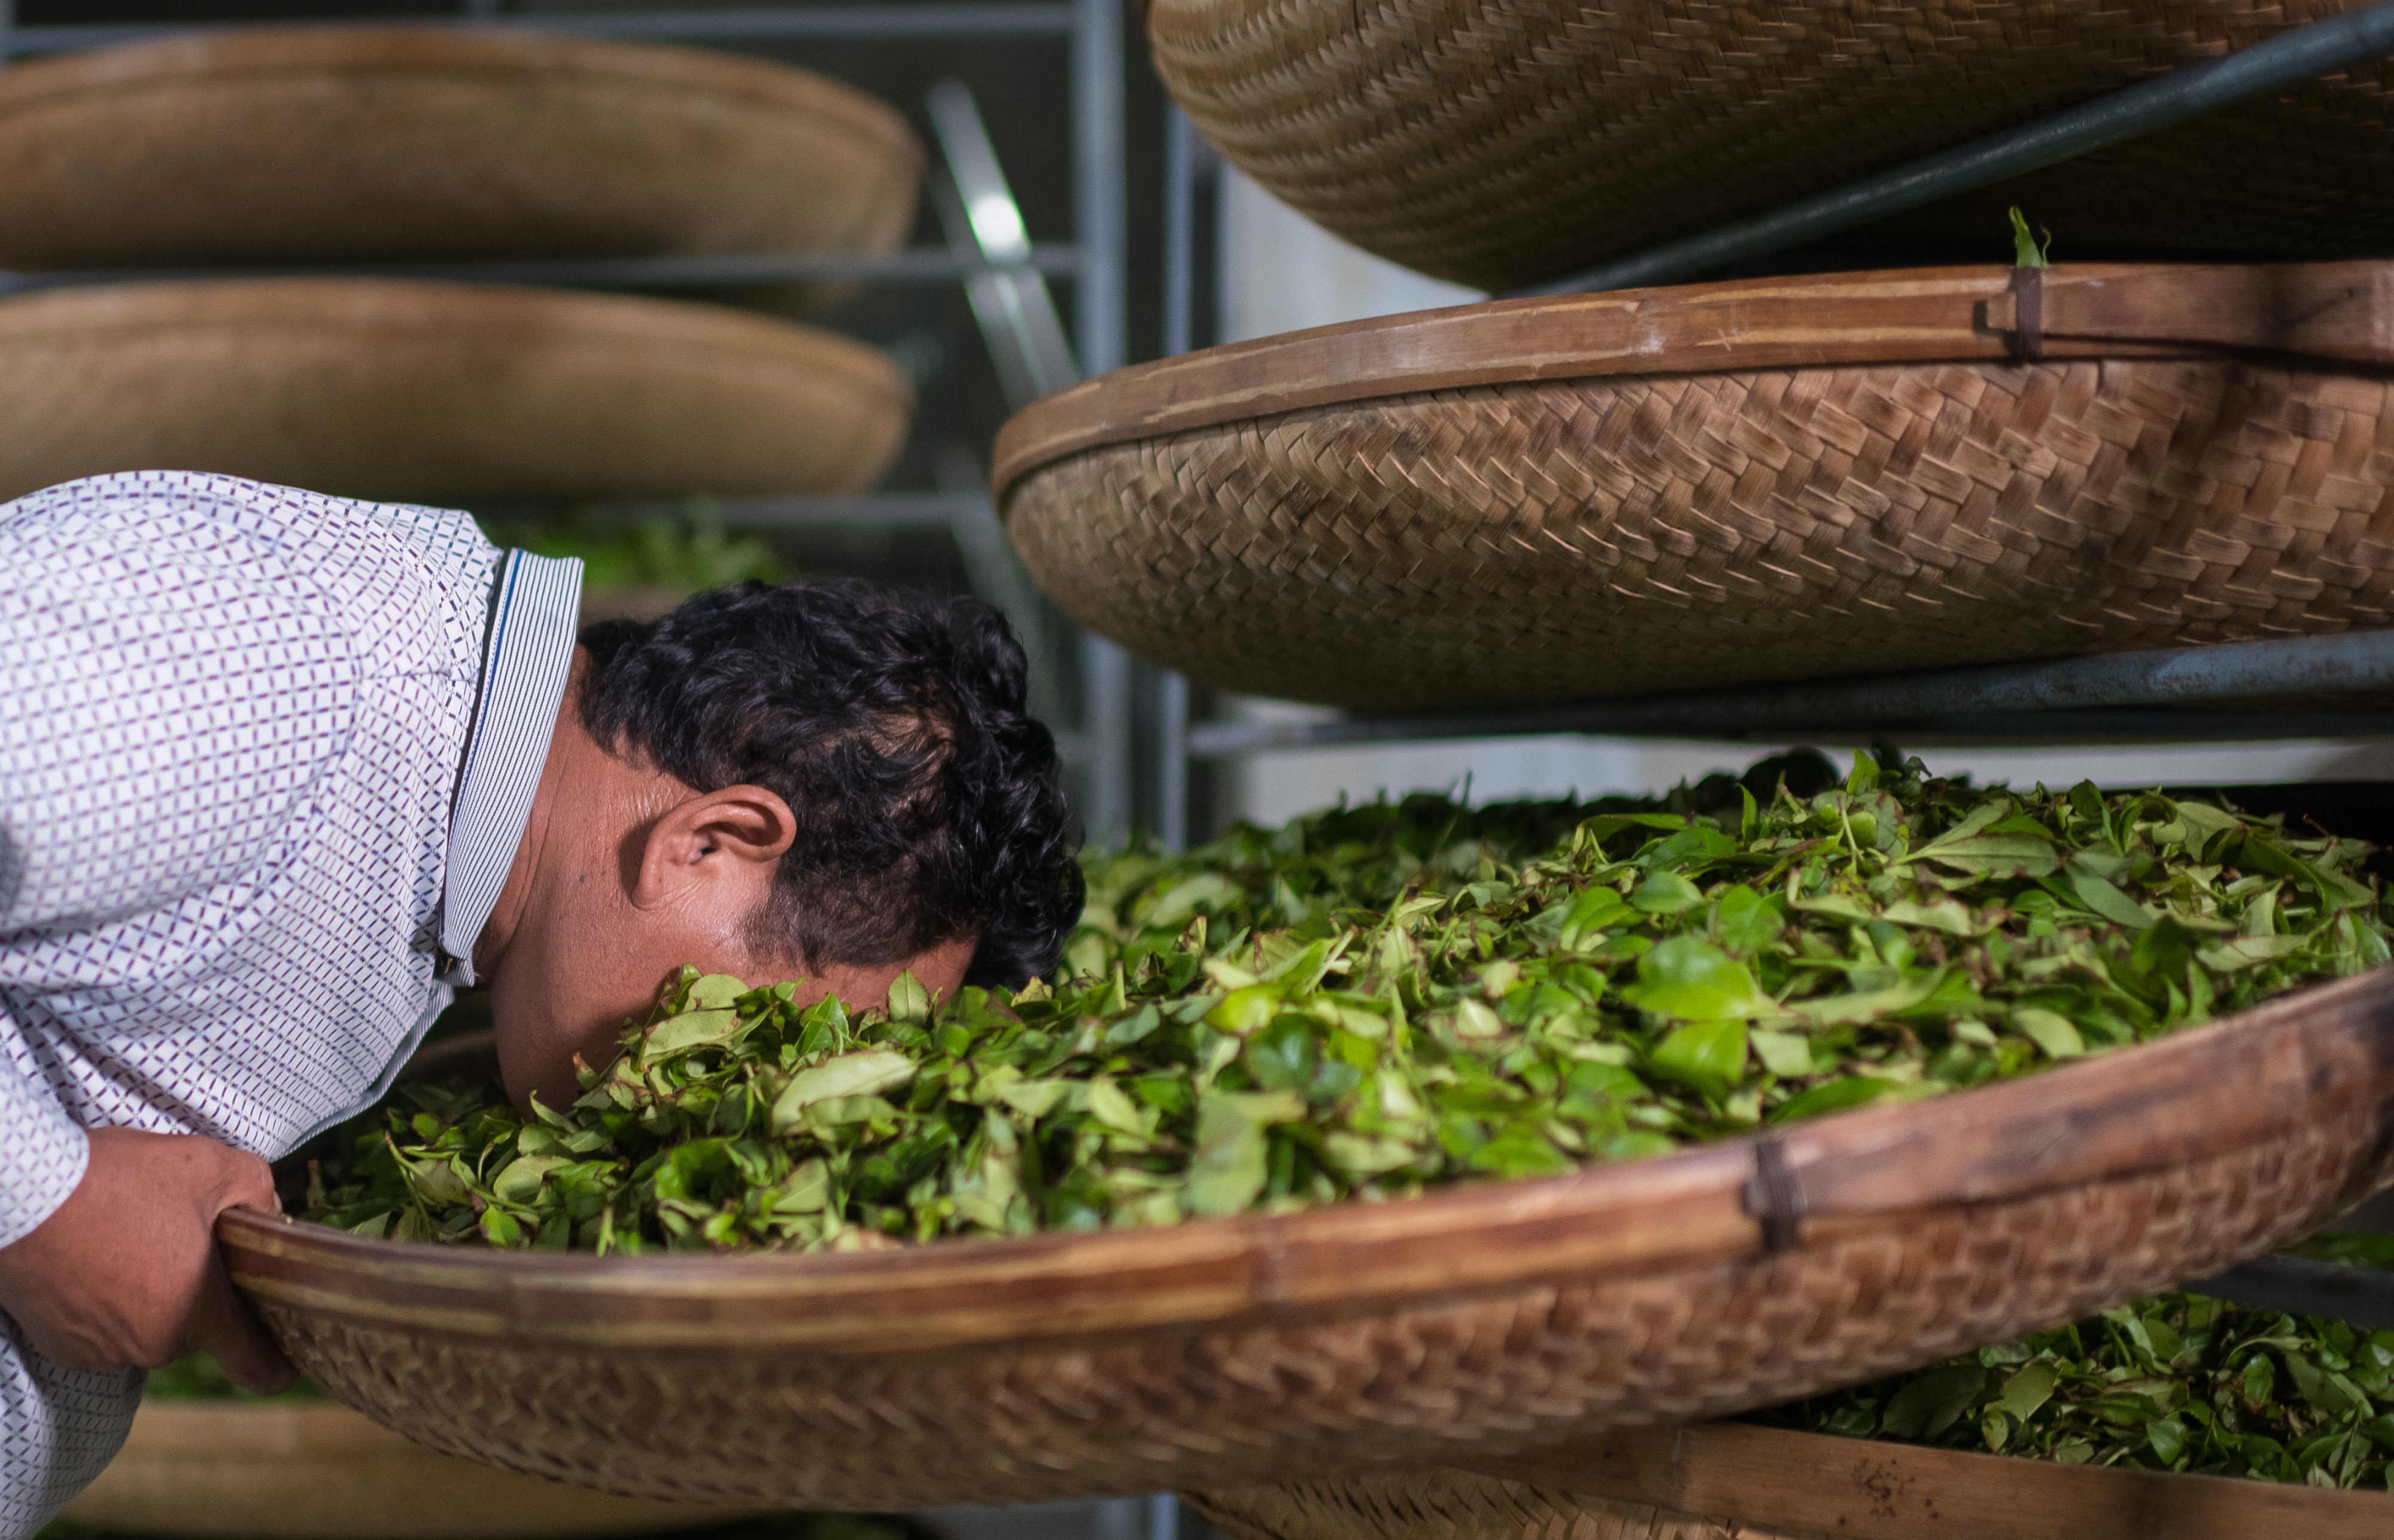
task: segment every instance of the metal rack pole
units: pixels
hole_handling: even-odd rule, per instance
[[[901,4],[710,11],[428,16],[325,20],[315,25],[410,25],[499,24],[514,29],[607,37],[669,39],[694,43],[744,41],[887,41],[926,38],[1063,37],[1075,33],[1079,5],[1075,4]],[[248,21],[198,25],[158,22],[38,25],[15,29],[19,54],[69,52],[164,35],[253,29],[290,22]]]
[[[1083,368],[1092,376],[1119,367],[1125,362],[1124,129],[1120,0],[1072,0],[1072,71],[1075,230],[1085,258],[1074,288],[1077,352]],[[1088,839],[1097,843],[1117,843],[1128,835],[1132,819],[1134,703],[1130,657],[1119,646],[1090,632],[1081,641],[1084,733],[1087,744],[1083,815]]]
[[[2181,68],[2109,96],[1902,165],[1761,216],[1659,245],[1551,283],[1518,291],[1524,296],[1598,292],[1682,281],[1734,261],[1773,253],[1954,194],[2089,153],[2394,51],[2394,0],[2382,0],[2368,8],[2303,25],[2217,59]]]
[[[1166,104],[1164,177],[1164,354],[1176,357],[1191,349],[1194,316],[1194,243],[1197,141],[1191,122],[1176,104]],[[1159,675],[1156,792],[1158,840],[1168,852],[1180,852],[1188,844],[1190,693],[1186,677],[1167,669]]]
[[[945,283],[999,278],[1025,271],[1068,277],[1081,270],[1081,253],[1072,245],[1031,246],[1020,258],[1000,262],[980,255],[934,248],[906,249],[880,257],[814,253],[726,254],[679,257],[263,266],[119,270],[82,270],[0,272],[0,295],[56,287],[144,282],[276,277],[391,278],[600,289],[709,287],[729,284],[819,279],[868,278],[888,282]]]
[[[1205,724],[1190,731],[1191,754],[1217,758],[1265,749],[1368,743],[1568,733],[1738,740],[1844,732],[1849,738],[1885,733],[1921,743],[1936,739],[2089,742],[2162,739],[2213,741],[2237,737],[2364,736],[2394,732],[2394,717],[2370,710],[2373,699],[2394,693],[2394,631],[2357,633],[2099,655],[2054,663],[2006,665],[1672,694],[1532,710],[1401,718],[1348,718],[1311,722]],[[2271,697],[2366,696],[2348,711],[2271,715],[2250,711],[2250,704]],[[2237,714],[2183,709],[2225,702],[2245,702],[2249,710]]]

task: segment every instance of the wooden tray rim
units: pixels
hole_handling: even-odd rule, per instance
[[[1975,1540],[2109,1540],[2126,1535],[2169,1535],[2175,1540],[2230,1540],[2295,1531],[2271,1527],[2301,1521],[2308,1540],[2378,1540],[2394,1531],[2394,1494],[2119,1467],[2069,1466],[2021,1457],[1723,1422],[1685,1427],[1623,1429],[1567,1445],[1453,1462],[1471,1474],[1804,1534],[1823,1532],[1854,1540],[1916,1540],[1925,1533],[1965,1534]]]
[[[1673,287],[1490,301],[1359,321],[1231,344],[1116,370],[1048,396],[1010,417],[995,439],[992,484],[1002,517],[1016,486],[1045,465],[1099,447],[1275,416],[1304,409],[1446,389],[1583,379],[1898,363],[2018,363],[2024,349],[2010,301],[2019,269],[1950,267],[1728,281]],[[2032,345],[2038,359],[2180,358],[2257,345],[2310,353],[2328,336],[2325,355],[2394,359],[2394,261],[2296,264],[2085,264],[2043,270],[2039,282],[2046,313]],[[2063,300],[2111,310],[2093,336],[2070,333]],[[2331,318],[2320,314],[2325,293],[2351,302]]]
[[[2021,1201],[2086,1184],[2121,1180],[2282,1136],[2318,1117],[2394,1103],[2394,965],[2302,991],[2215,1023],[2005,1084],[1830,1118],[1570,1176],[1453,1189],[1399,1201],[1089,1233],[949,1242],[853,1254],[602,1258],[372,1240],[278,1217],[230,1210],[217,1227],[235,1283],[265,1300],[420,1334],[676,1352],[797,1349],[830,1357],[958,1349],[1133,1331],[1194,1331],[1243,1323],[1312,1323],[1539,1285],[1748,1263],[1804,1241],[1904,1227],[1942,1207]]]

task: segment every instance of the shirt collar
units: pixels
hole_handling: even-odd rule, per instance
[[[461,987],[478,982],[472,968],[472,950],[496,902],[523,834],[550,744],[577,642],[582,562],[509,550],[494,587],[484,666],[451,822],[440,946],[449,964],[443,981]]]

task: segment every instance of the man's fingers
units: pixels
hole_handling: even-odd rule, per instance
[[[273,1394],[290,1389],[300,1376],[279,1349],[246,1301],[238,1294],[218,1266],[211,1278],[194,1345],[212,1353],[230,1379],[240,1388],[256,1394]]]
[[[264,1328],[249,1303],[233,1288],[223,1266],[220,1243],[209,1267],[204,1296],[196,1314],[194,1345],[212,1353],[230,1379],[243,1389],[259,1394],[273,1394],[289,1389],[300,1377]],[[214,1218],[235,1207],[275,1216],[282,1212],[270,1165],[256,1154],[222,1148],[225,1169],[217,1188]]]
[[[211,1222],[226,1209],[236,1207],[247,1208],[270,1215],[279,1215],[283,1209],[270,1165],[257,1155],[219,1146],[217,1152],[225,1167],[216,1186],[215,1210],[207,1216]]]
[[[218,1362],[234,1384],[254,1394],[270,1395],[290,1389],[301,1376],[244,1308],[241,1331],[213,1348]]]

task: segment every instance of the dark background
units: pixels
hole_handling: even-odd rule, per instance
[[[1069,243],[1073,237],[1068,45],[1060,37],[855,42],[711,42],[703,45],[809,69],[862,88],[903,112],[926,147],[929,176],[940,175],[939,151],[922,103],[929,86],[951,77],[971,87],[1034,243]],[[850,297],[800,319],[883,347],[913,375],[919,397],[914,431],[880,491],[932,492],[967,463],[985,473],[992,438],[1010,413],[959,283],[862,283]],[[18,25],[193,24],[216,22],[506,18],[806,8],[794,3],[693,3],[690,0],[502,0],[494,7],[428,0],[15,0]],[[1137,3],[1122,0],[1127,232],[1127,341],[1131,362],[1163,352],[1163,170],[1166,99],[1149,60]],[[848,520],[820,529],[777,530],[766,535],[792,576],[855,575],[948,593],[973,588],[954,540],[940,528],[874,528]],[[1068,622],[1043,606],[1045,699],[1062,731],[1079,726],[1078,669]],[[1154,674],[1140,665],[1137,821],[1153,827]],[[1201,211],[1195,337],[1201,345],[1212,333],[1211,208]],[[476,509],[515,532],[539,521],[586,522],[586,510]],[[1192,768],[1192,831],[1214,824],[1214,784],[1204,765]],[[946,242],[926,196],[910,244],[942,248]],[[1074,285],[1067,277],[1049,281],[1058,309],[1071,328]],[[707,298],[704,291],[681,290],[677,297]],[[1200,691],[1198,715],[1213,705]]]

